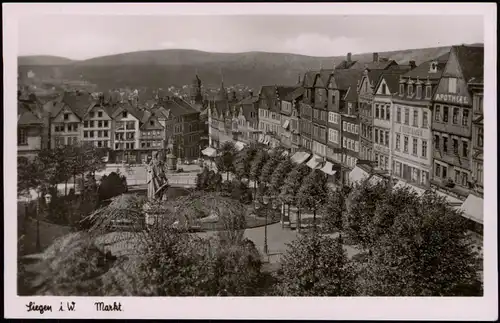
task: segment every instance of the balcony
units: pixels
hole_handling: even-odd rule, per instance
[[[452,124],[451,122],[447,122],[447,123],[437,121],[433,121],[432,124],[432,130],[438,131],[444,133],[446,133],[463,137],[471,137],[471,126],[469,123],[466,127],[461,124]]]
[[[470,170],[472,169],[471,163],[469,157],[461,157],[453,153],[447,152],[449,153],[445,153],[434,149],[433,152],[433,158],[436,159],[443,161],[451,165]]]

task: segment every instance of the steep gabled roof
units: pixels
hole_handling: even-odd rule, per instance
[[[126,101],[122,102],[120,102],[116,104],[116,109],[114,110],[112,114],[112,118],[114,118],[121,112],[126,111],[136,118],[137,120],[141,121],[143,116],[143,111],[140,110],[134,107],[130,102]]]
[[[437,80],[435,79],[440,79],[445,67],[449,57],[450,53],[448,52],[438,57],[438,58],[427,61],[421,64],[414,69],[404,74],[403,73],[403,77],[408,78],[419,78],[423,80],[427,78]],[[429,73],[430,69],[431,63],[436,61],[438,64],[437,66],[438,70],[436,73]]]
[[[282,99],[286,101],[291,101],[295,100],[299,97],[304,94],[304,90],[305,91],[303,87],[298,87],[293,91],[289,93],[285,96]]]
[[[477,47],[467,46],[461,45],[463,46],[453,46],[451,50],[454,50],[462,71],[465,81],[468,82],[474,78],[478,79],[481,78],[482,80],[484,73],[484,47]]]
[[[386,60],[388,61],[380,60],[382,61],[364,63],[359,61],[352,65],[350,69],[360,69],[365,70],[363,69],[376,70],[384,70],[388,69],[392,65],[398,64],[393,60]]]
[[[347,60],[343,60],[342,62],[335,67],[335,70],[344,69],[350,69],[353,65],[357,63],[357,61],[353,61],[349,62]]]
[[[336,84],[336,88],[342,91],[346,91],[345,100],[353,101],[357,101],[357,85],[363,74],[363,70],[349,69],[344,70],[336,70],[333,76]]]
[[[251,96],[249,96],[241,100],[237,103],[236,102],[235,106],[239,106],[244,105],[254,104],[258,102],[259,97],[255,95]]]
[[[405,71],[403,70],[395,70],[387,73],[383,73],[379,78],[374,89],[374,93],[376,93],[377,92],[379,87],[382,82],[382,80],[384,80],[391,94],[397,93],[399,90],[399,83],[401,75],[405,73]]]
[[[161,113],[166,116],[171,114],[176,117],[196,113],[200,113],[195,109],[188,103],[182,99],[174,97],[174,98],[163,99],[157,102],[153,111],[157,110]],[[215,101],[218,102],[225,102],[223,101]]]
[[[33,104],[31,103],[20,101],[18,101],[18,125],[42,125],[43,121],[41,117],[39,109],[29,106]]]
[[[303,81],[302,86],[308,88],[312,88],[314,85],[315,80],[317,72],[318,71],[309,71],[305,73]]]
[[[51,117],[57,116],[61,111],[66,104],[72,112],[78,117],[82,119],[91,104],[92,100],[90,93],[81,91],[66,91],[55,99],[47,102],[44,106],[44,110],[51,113]]]

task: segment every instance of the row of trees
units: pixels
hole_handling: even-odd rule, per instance
[[[232,142],[225,142],[219,150],[218,155],[215,159],[215,163],[219,172],[225,172],[228,179],[231,172],[238,180],[254,181],[254,197],[258,194],[264,194],[272,196],[288,207],[288,215],[290,215],[290,207],[295,205],[298,209],[298,222],[297,226],[300,230],[300,214],[301,210],[313,211],[314,223],[316,225],[316,215],[323,207],[327,200],[328,194],[334,194],[327,188],[327,175],[318,170],[312,170],[304,164],[295,165],[288,156],[283,155],[284,149],[279,147],[269,152],[257,145],[250,145],[238,152]]]
[[[44,149],[40,151],[33,161],[22,157],[18,158],[18,194],[22,194],[27,192],[31,189],[36,189],[40,188],[47,190],[51,188],[55,188],[57,184],[66,183],[72,180],[76,185],[78,176],[85,183],[85,175],[88,174],[94,176],[97,171],[104,169],[105,163],[103,160],[107,152],[105,148],[97,148],[91,143],[77,144],[58,147],[51,149]]]

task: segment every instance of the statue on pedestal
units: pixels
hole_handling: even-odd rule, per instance
[[[165,170],[165,166],[163,162],[160,157],[160,151],[153,152],[153,157],[150,162],[146,164],[147,174],[147,196],[149,201],[158,200],[162,200],[165,192],[168,187],[168,180],[166,176]]]

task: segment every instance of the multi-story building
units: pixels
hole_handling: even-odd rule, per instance
[[[155,108],[151,110],[145,110],[143,114],[139,129],[140,131],[139,141],[140,159],[142,161],[146,161],[148,157],[152,157],[153,151],[162,150],[166,148],[165,131],[165,127],[163,123],[159,121],[159,116],[162,117],[161,112],[158,117],[158,112]]]
[[[326,161],[327,153],[328,132],[327,128],[328,118],[328,106],[331,101],[329,101],[329,93],[328,89],[329,81],[334,70],[320,70],[316,75],[312,90],[314,97],[314,103],[312,103],[312,144],[313,160],[310,165],[314,165],[315,161],[321,160],[322,162]]]
[[[285,148],[291,153],[295,153],[299,149],[300,145],[299,118],[299,105],[302,99],[304,93],[304,89],[302,87],[298,87],[297,89],[290,93],[285,96],[281,101],[281,119],[283,130],[281,136],[281,145]]]
[[[161,99],[155,106],[153,110],[158,121],[154,126],[156,130],[161,126],[165,129],[164,134],[164,148],[171,139],[173,141],[175,150],[173,153],[181,160],[192,160],[200,157],[200,138],[204,128],[200,125],[199,112],[183,99],[174,97],[167,97]],[[155,137],[154,141],[158,143],[159,138],[155,129]]]
[[[137,149],[139,148],[140,128],[143,112],[134,107],[127,101],[122,101],[117,103],[112,115],[114,135],[114,148],[116,161],[123,161],[131,163],[140,162],[140,155]]]
[[[394,139],[393,146],[393,156],[392,175],[418,186],[428,187],[432,170],[432,134],[431,129],[432,97],[435,92],[449,56],[448,53],[435,59],[426,62],[401,76],[399,82],[399,92],[393,96],[392,126]]]
[[[91,103],[83,116],[83,125],[81,141],[83,142],[92,143],[95,147],[102,148],[112,148],[114,140],[113,135],[113,130],[112,126],[113,122],[112,117],[115,106],[112,102],[104,102],[104,96],[100,96],[99,99]]]
[[[237,103],[235,100],[230,100],[227,92],[222,82],[218,93],[215,98],[210,101],[208,106],[209,140],[209,146],[217,148],[223,143],[227,141],[233,141],[233,115],[231,106]]]
[[[259,93],[259,131],[261,131],[262,136],[260,136],[258,141],[271,147],[276,147],[280,145],[281,134],[283,130],[281,119],[281,99],[285,97],[289,93],[293,91],[298,87],[294,86],[278,86],[274,85],[272,86],[262,86]]]
[[[358,83],[362,76],[362,71],[356,70],[336,70],[334,74],[332,88],[334,89],[329,108],[329,149],[328,156],[335,162],[339,174],[338,179],[342,183],[347,183],[349,178],[348,174],[356,165],[359,159],[360,143],[360,124],[358,105],[357,107],[358,96],[357,89]]]
[[[83,116],[88,109],[92,101],[90,93],[79,91],[75,91],[73,92],[65,92],[57,98],[46,103],[43,108],[49,115],[50,143],[50,147],[57,147],[63,145],[70,145],[77,144],[83,136],[82,126]]]
[[[373,105],[373,130],[374,128],[373,145],[374,159],[376,168],[386,171],[391,172],[393,143],[392,114],[393,109],[392,96],[398,93],[399,89],[399,85],[400,75],[406,72],[402,69],[400,70],[395,70],[382,74],[379,79],[374,88]]]
[[[472,93],[473,120],[472,129],[472,179],[476,192],[482,195],[484,190],[483,151],[484,142],[483,109],[483,90],[484,86],[482,77],[474,77],[468,81],[469,88]]]
[[[37,99],[34,95],[30,96],[25,98],[21,96],[18,99],[18,112],[17,133],[17,144],[18,158],[22,157],[32,159],[36,156],[41,149],[47,148],[47,133],[44,121],[48,119],[43,117],[43,111]]]
[[[299,125],[300,138],[301,142],[300,145],[302,149],[310,152],[312,151],[313,141],[312,135],[313,129],[313,124],[312,120],[313,114],[313,108],[315,97],[314,85],[317,73],[317,71],[309,71],[305,73],[302,84],[302,86],[304,89],[303,101],[299,103],[299,112],[300,116]]]
[[[258,139],[258,110],[258,96],[250,92],[250,95],[242,100],[235,104],[234,108],[233,123],[233,128],[235,125],[236,133],[236,140],[241,142],[244,144],[248,144],[252,142],[256,142]]]
[[[442,76],[434,96],[434,117],[432,121],[432,128],[434,139],[434,174],[432,184],[443,187],[455,188],[453,191],[466,197],[472,186],[471,176],[473,171],[472,154],[472,146],[473,94],[469,89],[468,82],[473,78],[483,78],[484,47],[453,46]]]

